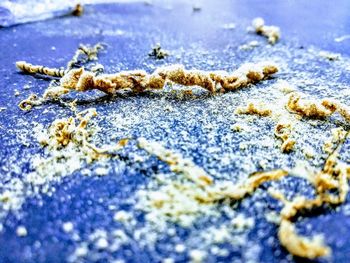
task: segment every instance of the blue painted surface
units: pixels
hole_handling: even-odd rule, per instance
[[[139,3],[89,6],[82,17],[67,17],[13,27],[0,29],[0,80],[0,106],[8,108],[0,114],[0,172],[7,181],[9,175],[20,178],[31,170],[28,155],[42,151],[35,141],[28,147],[19,144],[8,128],[18,129],[19,120],[39,121],[47,125],[56,117],[53,113],[44,114],[45,108],[60,110],[61,115],[69,115],[69,111],[54,103],[25,114],[17,108],[17,103],[31,92],[41,93],[48,84],[47,80],[33,78],[17,72],[14,65],[15,61],[24,60],[49,66],[64,66],[76,49],[79,43],[95,43],[101,41],[109,44],[106,53],[101,56],[100,61],[109,72],[129,69],[144,68],[150,71],[155,66],[179,61],[172,55],[164,62],[151,61],[147,56],[151,46],[159,41],[166,50],[178,50],[182,47],[185,52],[179,60],[189,67],[206,68],[232,68],[232,64],[250,60],[249,54],[233,54],[229,49],[260,37],[246,33],[245,29],[254,17],[263,16],[267,22],[281,27],[283,36],[279,45],[290,45],[295,48],[312,46],[348,55],[350,39],[337,43],[333,39],[350,33],[349,1],[267,1],[227,1],[213,2],[204,3],[202,10],[194,13],[189,3],[170,3],[171,9],[164,4],[150,6]],[[148,163],[131,168],[126,164],[117,163],[118,171],[104,177],[85,177],[77,172],[54,186],[57,190],[53,195],[28,198],[25,202],[20,216],[10,213],[3,221],[4,228],[0,234],[0,262],[64,262],[75,249],[75,241],[61,229],[62,222],[72,221],[83,240],[95,228],[109,229],[119,227],[113,220],[113,213],[107,207],[112,204],[121,209],[132,209],[124,202],[134,193],[138,186],[146,183],[154,172],[166,170],[165,166],[152,157]],[[304,222],[310,222],[314,230],[325,234],[334,251],[334,258],[324,261],[348,262],[350,253],[350,219],[338,211],[327,211],[326,216],[306,218],[299,224],[302,230]],[[256,225],[249,235],[249,239],[263,246],[260,262],[293,261],[277,242],[276,226],[266,222],[260,212],[238,206],[238,210],[256,216]],[[160,140],[167,136],[174,136],[183,129],[187,130],[205,146],[207,140],[200,124],[189,127],[180,120],[168,120],[166,114],[159,113],[158,119],[150,120],[157,132],[146,132],[140,127],[130,131],[133,136],[146,136]],[[112,256],[131,262],[159,262],[161,258],[172,254],[163,242],[159,242],[155,251],[143,249],[135,241]],[[115,110],[118,104],[105,105],[85,97],[86,102],[79,105],[81,109],[93,106],[100,112]],[[206,65],[207,58],[203,54],[186,56],[186,50],[206,51],[216,59],[214,65]],[[206,158],[198,149],[187,149],[196,163],[206,165]],[[243,251],[238,249],[225,258],[208,258],[209,261],[227,261],[241,258]],[[141,108],[146,106],[153,96],[141,95],[131,99]],[[171,128],[174,134],[165,134],[156,126],[164,120],[168,124],[172,122]],[[25,225],[29,234],[23,238],[16,237],[16,227],[21,224]],[[199,108],[198,115],[205,110],[205,102],[196,99],[192,105]],[[221,29],[222,24],[236,22],[237,28],[233,31]],[[315,62],[315,74],[322,74],[322,62]],[[262,197],[271,209],[279,206],[267,197]],[[10,170],[16,159],[21,165],[21,171]],[[290,189],[299,189],[298,182],[288,180]],[[117,28],[127,33],[121,36],[109,33]],[[96,261],[107,262],[110,256],[102,254]],[[30,78],[31,91],[22,91],[22,85],[28,84]],[[185,239],[189,230],[179,229],[180,235]],[[349,74],[345,72],[342,81],[349,84]],[[177,261],[186,261],[189,257],[177,255]],[[21,90],[19,98],[14,96],[14,89]],[[121,99],[120,106],[127,105],[128,101]],[[271,244],[267,241],[271,235],[275,241]],[[138,211],[140,223],[144,215]],[[122,155],[128,160],[128,154],[126,150]],[[111,99],[103,97],[107,102]]]

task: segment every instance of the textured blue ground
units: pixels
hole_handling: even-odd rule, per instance
[[[142,3],[88,6],[83,17],[64,17],[41,22],[0,29],[0,107],[7,108],[0,113],[0,181],[3,185],[12,177],[20,177],[31,169],[28,158],[31,154],[42,151],[35,141],[28,146],[18,143],[18,137],[13,135],[12,129],[19,129],[21,120],[38,122],[48,125],[56,116],[52,113],[44,114],[45,107],[29,113],[22,113],[16,104],[31,92],[41,93],[48,84],[47,80],[31,78],[16,71],[14,63],[19,59],[50,66],[64,66],[74,53],[79,43],[105,42],[109,46],[100,61],[106,66],[107,71],[141,68],[149,70],[163,62],[150,61],[147,55],[153,43],[160,42],[166,50],[184,50],[180,57],[180,63],[199,68],[208,67],[206,54],[215,61],[228,61],[227,50],[252,39],[244,30],[252,19],[258,16],[264,17],[268,24],[278,25],[282,30],[281,44],[286,44],[301,48],[311,46],[350,56],[349,39],[336,43],[334,39],[350,33],[349,1],[250,1],[211,1],[201,4],[202,10],[194,13],[191,4],[177,2],[164,4],[146,5]],[[0,232],[0,262],[62,262],[74,251],[75,241],[61,229],[62,222],[72,221],[83,241],[93,229],[119,227],[113,220],[113,214],[108,207],[113,205],[119,208],[130,209],[125,202],[134,192],[138,185],[145,183],[150,175],[158,169],[166,169],[152,158],[149,164],[131,169],[127,165],[121,166],[113,175],[102,177],[86,177],[78,173],[73,177],[67,177],[55,185],[56,191],[53,195],[27,198],[20,215],[10,212],[1,220],[3,226]],[[306,220],[313,225],[313,229],[325,234],[334,251],[333,258],[325,261],[349,262],[350,250],[350,219],[340,212],[331,211],[321,218],[313,217]],[[286,251],[281,248],[278,242],[268,243],[270,235],[276,240],[276,226],[258,218],[256,225],[248,238],[264,247],[259,256],[259,262],[287,262],[301,259],[291,259]],[[140,248],[135,242],[114,253],[113,258],[121,258],[129,262],[160,262],[161,258],[173,254],[161,241],[154,251]],[[185,128],[200,141],[203,132],[200,126],[187,127],[180,119],[172,124],[173,133]],[[81,103],[81,108],[95,106],[100,111],[115,109],[116,105],[109,105],[106,110],[99,102],[109,99],[104,97],[97,101]],[[209,261],[229,261],[242,258],[242,252],[238,249],[225,258],[208,258]],[[195,149],[189,149],[197,163],[206,163],[205,156]],[[29,234],[21,239],[16,234],[16,227],[21,224],[26,226]],[[154,131],[144,132],[141,127],[130,132],[135,136],[141,135],[152,138]],[[235,62],[239,63],[249,59],[249,55],[232,55]],[[61,109],[59,104],[49,104],[48,109],[69,113],[68,109]],[[134,99],[141,109],[151,98],[142,96],[142,100]],[[222,30],[222,25],[236,22],[236,30]],[[158,119],[152,120],[155,127],[168,117],[159,113]],[[102,253],[100,257],[89,261],[109,261],[110,257]],[[186,50],[200,50],[200,55],[186,55]],[[177,261],[188,261],[188,256],[177,256]],[[21,88],[30,81],[31,90],[27,91]],[[165,62],[177,62],[178,58],[171,56]],[[343,81],[348,84],[348,75],[344,72]],[[158,131],[159,139],[169,136]],[[201,107],[202,101],[193,101],[195,106]],[[15,89],[20,90],[20,96],[14,96]],[[20,170],[13,168],[17,161],[20,165]],[[246,212],[252,215],[259,212],[250,210]],[[319,70],[323,66],[321,62],[315,69]],[[230,67],[222,62],[217,62],[224,67]],[[142,222],[142,212],[138,218]],[[181,235],[187,236],[184,229]],[[215,63],[209,67],[216,68]],[[291,187],[299,188],[297,184]]]

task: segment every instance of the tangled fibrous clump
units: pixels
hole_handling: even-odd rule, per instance
[[[279,27],[275,26],[269,26],[265,25],[265,21],[261,18],[256,18],[252,21],[252,25],[256,33],[264,36],[268,38],[268,42],[273,45],[279,40],[280,36],[280,31]]]
[[[75,67],[79,67],[79,63],[80,64],[86,63],[90,61],[94,61],[98,59],[98,53],[105,48],[104,44],[99,43],[93,46],[92,46],[81,44],[79,46],[73,57],[67,64],[67,68],[66,72]]]
[[[58,69],[35,65],[33,65],[24,61],[20,61],[16,62],[16,67],[25,73],[34,75],[36,74],[56,78],[61,78],[74,68],[80,67],[80,65],[88,62],[97,60],[99,52],[104,49],[104,44],[99,43],[93,46],[80,44],[72,59],[67,63],[66,69],[62,68]],[[53,80],[47,89],[42,97],[32,94],[26,99],[19,103],[19,107],[23,110],[30,110],[34,106],[40,105],[48,99],[58,99],[62,95],[68,92],[66,89],[62,89],[59,85],[55,85],[55,80]],[[96,74],[103,72],[103,65],[97,64],[90,69]]]
[[[350,122],[350,111],[349,107],[338,102],[334,100],[329,99],[315,100],[302,99],[300,94],[296,93],[292,93],[289,98],[287,105],[287,109],[298,114],[302,116],[319,119],[324,119],[330,116],[334,113],[337,112],[343,117],[346,122]]]
[[[89,142],[90,140],[91,132],[87,128],[89,121],[95,116],[97,116],[97,113],[95,109],[90,109],[77,113],[76,117],[71,117],[62,119],[58,119],[53,122],[49,127],[47,137],[41,138],[40,143],[52,150],[59,150],[66,147],[71,144],[79,147],[80,151],[90,158],[90,160],[95,160],[101,157],[107,156],[118,150],[126,145],[128,139],[124,139],[118,142],[115,146],[100,148]]]
[[[291,123],[279,122],[276,126],[274,132],[275,136],[280,139],[282,140],[281,149],[282,152],[285,153],[290,152],[293,148],[296,142],[296,141],[290,138],[292,127]]]
[[[20,108],[26,110],[30,109],[32,105],[38,105],[44,101],[50,99],[56,99],[71,91],[78,91],[99,90],[107,94],[113,95],[122,90],[130,90],[134,92],[141,92],[147,90],[156,90],[163,89],[168,81],[181,85],[188,86],[199,86],[213,93],[217,91],[217,84],[223,91],[231,91],[265,79],[277,72],[278,68],[274,63],[268,62],[262,62],[255,64],[249,63],[245,64],[231,74],[224,71],[212,71],[212,72],[197,70],[186,70],[183,65],[162,66],[150,74],[142,70],[126,71],[113,74],[103,74],[97,76],[95,72],[85,70],[84,68],[65,70],[58,86],[51,86],[46,90],[41,98],[35,98],[31,97],[25,100],[20,103]],[[18,68],[32,74],[41,74],[55,72],[55,69],[37,71],[38,66],[34,66],[28,63],[22,62]]]

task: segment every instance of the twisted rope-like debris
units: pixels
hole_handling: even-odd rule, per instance
[[[163,89],[167,81],[186,86],[199,86],[207,90],[212,93],[215,93],[217,83],[225,91],[232,91],[260,81],[269,77],[278,71],[278,67],[274,63],[268,62],[262,62],[255,64],[249,63],[245,64],[231,74],[224,71],[212,71],[212,72],[197,70],[186,70],[183,65],[162,66],[150,74],[142,70],[126,71],[113,74],[104,74],[97,76],[94,72],[88,71],[82,68],[65,71],[62,77],[58,86],[51,86],[46,90],[41,98],[31,96],[19,104],[20,108],[24,110],[29,110],[32,106],[39,105],[46,100],[51,99],[57,99],[63,95],[71,91],[77,91],[82,92],[96,89],[111,95],[115,94],[119,91],[128,89],[134,92],[141,92],[147,90],[156,90]],[[43,74],[47,72],[48,76],[57,75],[55,69],[36,71],[41,67],[22,62],[18,65],[20,69],[32,74],[38,73]]]
[[[51,77],[55,77],[59,78],[64,76],[66,72],[65,69],[63,69],[51,68],[40,65],[34,65],[30,63],[23,61],[17,61],[16,63],[16,67],[22,71],[28,74],[36,74],[45,75]]]

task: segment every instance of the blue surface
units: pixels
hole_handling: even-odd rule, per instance
[[[301,50],[310,46],[350,55],[349,39],[338,43],[333,39],[350,33],[349,1],[228,1],[203,3],[201,12],[193,12],[190,4],[182,2],[148,5],[141,3],[88,6],[83,17],[67,17],[13,27],[0,29],[0,80],[0,107],[7,107],[5,111],[0,112],[0,156],[1,190],[9,178],[25,176],[31,168],[28,156],[43,151],[34,140],[28,147],[20,143],[11,130],[22,129],[20,121],[37,121],[46,125],[56,118],[55,111],[62,117],[70,115],[69,110],[58,104],[51,103],[27,113],[18,110],[17,103],[31,92],[40,93],[48,86],[48,80],[33,78],[17,72],[14,65],[15,61],[24,60],[49,66],[64,66],[80,43],[104,42],[108,44],[107,51],[100,57],[100,62],[105,65],[108,72],[141,68],[151,71],[153,67],[167,63],[181,62],[190,67],[216,69],[229,69],[258,55],[259,50],[242,54],[237,52],[237,46],[256,39],[264,43],[264,39],[245,32],[252,19],[258,16],[264,17],[268,24],[278,25],[282,31],[282,38],[275,50],[279,52],[279,45]],[[166,171],[167,167],[152,157],[145,164],[135,165],[128,161],[129,154],[126,149],[122,154],[122,161],[115,162],[113,173],[104,177],[85,177],[78,172],[53,185],[57,190],[52,196],[42,195],[27,198],[20,213],[10,213],[2,219],[3,229],[0,234],[0,262],[61,262],[66,260],[76,247],[76,241],[61,229],[62,222],[72,221],[82,240],[86,239],[93,229],[102,228],[108,230],[123,227],[115,222],[109,206],[113,205],[120,209],[132,209],[127,201],[140,185],[147,183],[156,171]],[[323,261],[338,262],[349,262],[350,248],[350,219],[340,211],[329,210],[322,215],[303,219],[298,228],[306,233],[323,232],[334,251],[333,257]],[[266,222],[260,210],[248,209],[239,205],[237,210],[256,217],[256,224],[249,234],[249,240],[264,247],[259,256],[259,262],[288,262],[301,260],[291,258],[277,241],[276,225]],[[143,136],[158,140],[176,137],[183,130],[187,130],[195,140],[205,148],[208,141],[201,123],[189,126],[180,118],[172,120],[160,111],[153,120],[144,120],[155,127],[153,131],[144,131],[142,127],[135,127],[128,133],[134,137]],[[158,242],[155,250],[141,248],[135,240],[110,256],[101,252],[99,258],[90,258],[86,261],[108,261],[112,258],[122,258],[129,262],[156,262],[173,253],[166,244],[173,244],[172,240],[166,236],[167,242]],[[127,108],[130,103],[136,103],[140,110],[159,97],[149,94],[122,98],[116,103],[112,100],[99,94],[81,98],[79,108],[97,107],[99,112],[115,111],[119,108]],[[163,47],[180,55],[179,59],[175,56],[170,56],[164,61],[152,61],[147,55],[152,45],[159,41]],[[207,100],[204,94],[204,100],[174,101],[174,105],[184,109],[190,105],[198,117],[205,112]],[[178,147],[193,158],[195,162],[207,168],[212,168],[207,162],[207,156],[200,149],[187,147],[185,143]],[[248,205],[260,200],[266,204],[262,209],[272,210],[280,207],[267,196],[248,198]],[[325,74],[327,62],[311,61],[308,69],[316,76]],[[243,249],[237,248],[225,258],[208,257],[208,261],[229,261],[242,259]],[[303,183],[289,178],[284,185],[293,192],[304,187]],[[26,226],[29,235],[20,239],[16,234],[16,227],[21,224]],[[236,22],[236,30],[222,30],[222,24]],[[182,240],[191,234],[191,230],[178,228]],[[350,83],[347,71],[338,80],[345,85]],[[234,166],[213,168],[224,172],[236,171]],[[161,125],[164,121],[171,129],[171,133],[162,132]],[[174,256],[177,261],[187,261],[187,254]],[[29,92],[21,89],[29,80],[31,88]],[[141,225],[145,215],[141,212],[136,212]],[[304,226],[310,222],[314,231],[310,232]],[[20,165],[20,171],[12,169],[17,161]],[[296,74],[301,67],[296,66],[290,70]],[[18,97],[14,96],[14,89],[22,91]],[[223,135],[225,123],[217,132]],[[195,226],[204,229],[208,222]],[[169,139],[171,148],[177,148],[173,141]],[[260,149],[253,149],[251,154],[258,154]],[[214,139],[220,144],[222,138],[218,136]],[[124,34],[118,36],[117,29],[122,30]],[[208,59],[215,61],[214,65],[207,63]],[[293,162],[295,156],[291,155],[289,162]],[[267,129],[274,124],[265,124]],[[45,113],[46,108],[54,111]],[[112,102],[104,105],[100,102]],[[274,242],[267,241],[272,237]],[[96,96],[103,97],[96,100]]]

